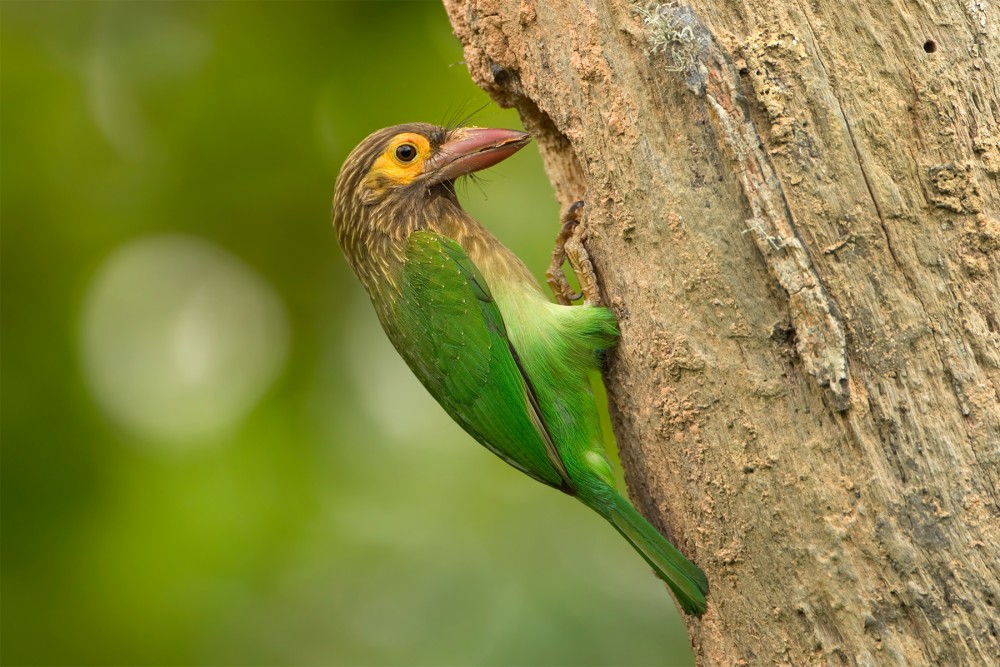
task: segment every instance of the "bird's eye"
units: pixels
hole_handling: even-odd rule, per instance
[[[406,163],[411,162],[417,155],[417,151],[416,147],[408,143],[404,143],[397,147],[395,151],[396,158],[400,161]]]

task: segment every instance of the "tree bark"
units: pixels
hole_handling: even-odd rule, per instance
[[[588,245],[605,297],[621,321],[622,341],[610,358],[606,377],[615,429],[631,494],[640,509],[707,572],[712,586],[707,615],[687,622],[701,664],[1000,664],[1000,507],[1000,221],[999,15],[989,2],[713,0],[653,5],[615,0],[444,0],[473,79],[504,106],[514,106],[536,139],[561,204],[585,198]]]

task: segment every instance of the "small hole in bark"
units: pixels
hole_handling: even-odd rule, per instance
[[[929,40],[924,43],[923,48],[926,53],[935,53],[938,47],[937,44],[934,40]]]
[[[511,73],[497,64],[492,62],[490,64],[491,74],[495,83],[500,86],[506,86],[510,81],[511,77]]]
[[[793,326],[788,322],[778,322],[773,326],[770,338],[776,343],[787,346],[794,349],[797,342],[796,332]]]

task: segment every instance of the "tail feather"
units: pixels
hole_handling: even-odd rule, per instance
[[[614,493],[614,504],[607,517],[614,526],[649,564],[660,578],[665,581],[686,613],[696,615],[702,615],[707,609],[706,595],[709,591],[708,581],[703,571],[690,561],[668,541],[640,514],[631,505],[628,501]]]

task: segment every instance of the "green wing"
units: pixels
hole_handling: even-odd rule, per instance
[[[434,397],[461,426],[481,443],[510,464],[542,482],[569,491],[573,486],[543,421],[533,389],[508,338],[502,316],[483,277],[459,244],[448,238],[429,232],[415,232],[410,236],[400,284],[401,294],[393,310],[390,337],[413,371]]]

